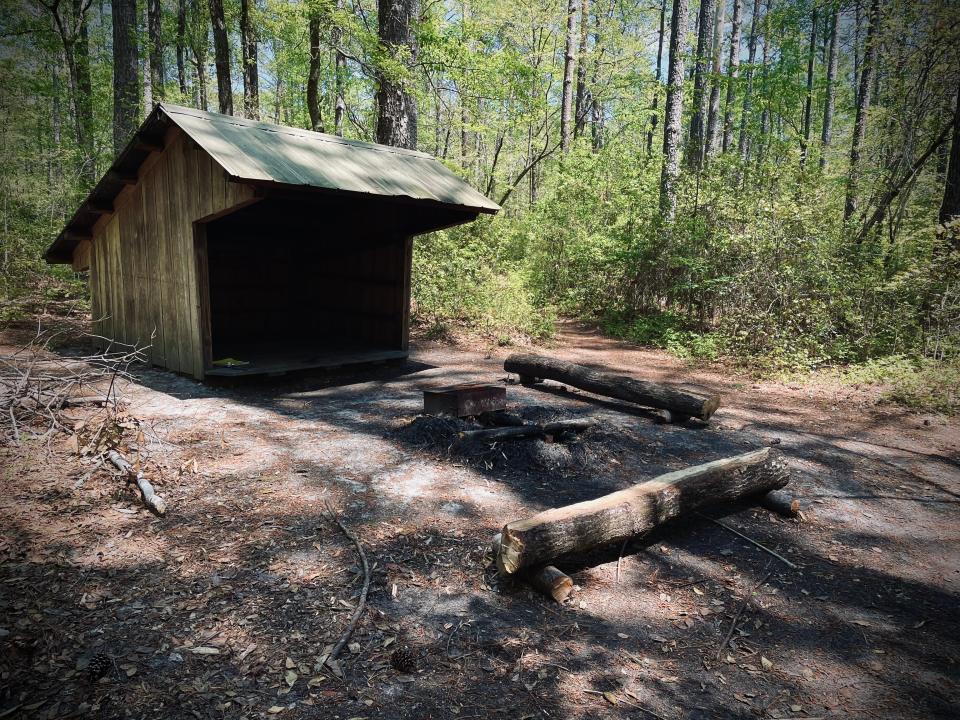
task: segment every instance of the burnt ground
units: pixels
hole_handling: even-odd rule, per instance
[[[50,444],[0,449],[0,717],[194,718],[946,718],[960,715],[960,548],[960,432],[955,421],[879,404],[877,389],[840,386],[826,380],[792,384],[754,380],[727,369],[690,369],[668,355],[614,342],[570,324],[548,351],[569,360],[614,367],[648,379],[687,383],[725,394],[725,405],[710,424],[663,425],[652,413],[566,391],[554,383],[537,389],[508,385],[510,408],[536,418],[591,416],[600,426],[569,442],[462,448],[454,442],[455,431],[416,420],[424,386],[507,379],[501,363],[508,350],[418,344],[407,366],[361,375],[305,376],[226,387],[205,386],[160,370],[142,369],[121,389],[145,433],[124,448],[139,458],[172,509],[163,519],[147,514],[132,491],[89,457],[78,457],[62,435]],[[486,547],[502,524],[538,510],[600,495],[661,473],[777,442],[790,460],[793,489],[805,505],[802,523],[748,507],[710,509],[709,513],[790,559],[796,571],[704,518],[689,518],[641,540],[555,563],[577,583],[571,599],[562,606],[494,574]],[[361,586],[355,549],[323,512],[328,501],[363,542],[374,569],[368,607],[335,673],[320,663],[349,620]],[[404,645],[416,655],[416,670],[404,674],[390,667],[390,653]],[[105,678],[90,684],[85,666],[99,653],[111,659]],[[728,648],[717,652],[735,616],[754,588]]]

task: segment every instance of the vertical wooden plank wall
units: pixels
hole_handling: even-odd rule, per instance
[[[154,154],[141,166],[136,184],[125,189],[115,200],[113,213],[102,218],[94,227],[90,271],[90,283],[95,332],[110,340],[150,347],[146,352],[152,363],[201,379],[204,371],[203,342],[194,235],[194,222],[254,200],[252,187],[227,182],[224,171],[178,129],[173,127],[166,138],[164,151]]]

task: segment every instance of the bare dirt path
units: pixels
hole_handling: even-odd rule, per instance
[[[149,423],[164,444],[145,439],[141,451],[171,509],[166,519],[142,511],[134,495],[102,471],[95,473],[64,448],[2,449],[0,516],[0,716],[10,717],[581,718],[609,717],[714,718],[949,718],[959,714],[960,434],[956,422],[877,404],[876,390],[818,382],[789,385],[755,381],[725,369],[691,370],[673,357],[602,338],[585,327],[567,324],[547,351],[572,361],[609,366],[646,378],[693,384],[723,393],[726,403],[709,426],[659,425],[651,414],[565,391],[555,384],[538,390],[510,384],[507,395],[516,410],[537,416],[594,416],[603,429],[569,445],[543,443],[467,454],[410,430],[425,386],[502,379],[504,350],[419,343],[407,367],[364,376],[302,377],[235,387],[207,387],[162,371],[142,370],[124,391],[133,414]],[[486,551],[490,537],[506,522],[537,510],[596,496],[663,472],[779,441],[794,470],[793,488],[807,506],[802,524],[748,508],[721,509],[728,523],[787,557],[800,568],[795,571],[706,520],[693,519],[626,546],[558,562],[578,585],[571,601],[560,607],[494,575]],[[350,544],[320,512],[326,500],[338,508],[376,563],[370,605],[336,674],[321,662],[347,623],[359,589],[357,561]],[[388,663],[394,648],[406,645],[418,658],[416,672],[401,674]],[[106,678],[88,685],[85,664],[100,652],[114,662]],[[728,647],[716,654],[740,606],[755,587]]]

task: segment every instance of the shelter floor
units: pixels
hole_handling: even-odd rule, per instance
[[[205,371],[206,376],[230,377],[258,375],[274,375],[303,370],[327,368],[331,369],[405,359],[408,355],[407,351],[381,347],[352,344],[325,345],[314,343],[292,344],[286,342],[275,344],[235,344],[216,349],[213,361],[236,360],[243,364],[215,365]]]

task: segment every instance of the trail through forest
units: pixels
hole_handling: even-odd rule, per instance
[[[147,514],[135,493],[103,468],[96,471],[57,437],[48,450],[4,448],[0,521],[1,711],[9,717],[584,718],[592,717],[947,718],[956,715],[958,638],[960,431],[954,422],[877,403],[877,390],[822,381],[794,384],[752,380],[727,369],[692,370],[672,356],[605,339],[583,326],[568,324],[545,352],[568,360],[616,368],[643,378],[687,383],[724,394],[725,404],[709,424],[663,425],[651,414],[548,385],[538,389],[507,385],[510,407],[532,417],[594,417],[600,425],[569,445],[541,442],[519,462],[509,453],[464,454],[410,431],[425,387],[470,381],[501,382],[506,350],[417,342],[408,365],[362,376],[304,376],[226,387],[202,385],[167,372],[143,368],[121,390],[130,412],[152,429],[139,447],[145,466],[171,508],[163,519]],[[640,541],[556,563],[577,583],[571,599],[562,606],[495,576],[488,541],[503,524],[537,510],[607,493],[663,472],[778,442],[793,469],[792,489],[805,505],[802,523],[755,508],[711,509],[710,514],[791,560],[796,571],[703,518],[688,519]],[[354,547],[322,513],[329,501],[360,539],[374,568],[369,606],[335,671],[321,662],[350,619],[361,584]],[[408,647],[416,658],[413,672],[399,672],[388,661],[396,647]],[[100,653],[111,661],[105,677],[89,685],[86,667]],[[7,330],[4,355],[25,339]],[[728,646],[720,646],[742,606]]]

